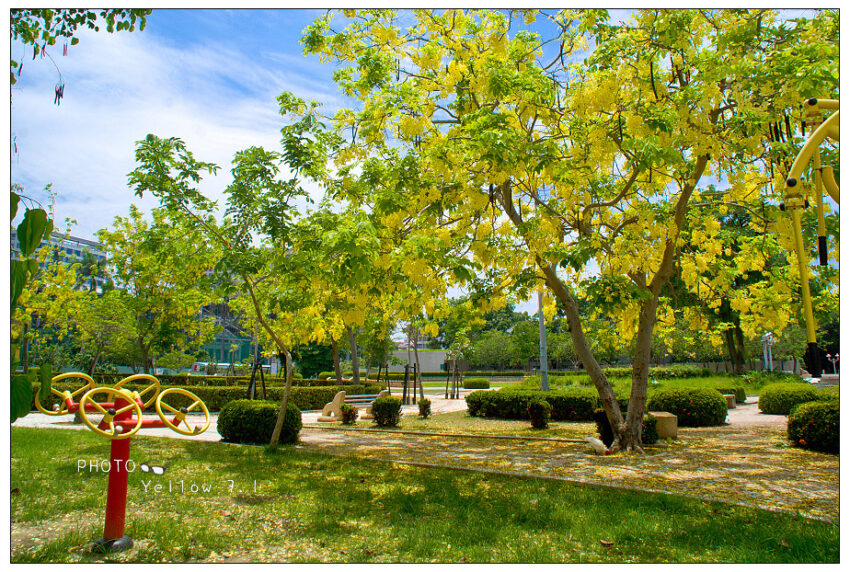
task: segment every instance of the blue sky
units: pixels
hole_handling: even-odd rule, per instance
[[[149,211],[154,201],[135,197],[127,186],[125,177],[134,167],[134,143],[149,133],[183,138],[198,158],[220,164],[223,174],[203,184],[206,191],[217,195],[226,184],[227,169],[235,151],[255,144],[277,149],[282,121],[277,112],[276,96],[285,90],[326,102],[333,108],[343,104],[331,79],[332,68],[302,55],[299,42],[302,30],[321,12],[303,10],[153,10],[144,31],[130,33],[80,32],[80,44],[70,47],[65,57],[59,44],[48,50],[60,69],[66,92],[60,106],[54,105],[54,87],[60,74],[48,58],[32,58],[32,48],[13,43],[10,56],[25,63],[19,81],[12,89],[11,122],[11,182],[23,185],[27,195],[46,203],[45,185],[52,183],[56,198],[56,226],[67,218],[75,219],[71,233],[89,239],[99,228],[110,226],[115,215],[126,215],[131,201]]]

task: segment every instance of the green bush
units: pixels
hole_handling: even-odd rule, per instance
[[[280,404],[270,401],[240,399],[232,401],[223,407],[218,417],[217,427],[219,433],[225,441],[230,442],[252,444],[262,444],[270,441],[276,422]],[[287,407],[280,436],[279,443],[288,444],[296,443],[302,426],[301,413],[295,405],[291,403]]]
[[[528,402],[527,412],[531,421],[532,427],[536,429],[547,429],[552,408],[550,404],[543,399],[535,399]]]
[[[736,403],[744,403],[746,400],[746,396],[745,387],[738,385],[725,385],[714,388],[722,394],[734,394],[735,396]]]
[[[573,387],[560,390],[553,390],[546,392],[535,390],[503,388],[497,391],[476,391],[469,394],[466,398],[467,407],[470,415],[476,416],[523,420],[527,419],[527,411],[529,402],[535,399],[542,399],[548,402],[552,409],[551,418],[557,421],[592,421],[592,412],[597,405],[598,395],[594,389]]]
[[[341,415],[342,419],[342,423],[346,425],[354,425],[358,416],[358,411],[357,407],[347,403],[343,403],[340,407]]]
[[[833,400],[802,403],[795,407],[789,416],[787,430],[788,437],[794,444],[809,449],[829,453],[839,454],[839,403]]]
[[[419,410],[419,414],[421,418],[426,419],[430,416],[431,412],[431,401],[426,398],[421,398],[417,403]]]
[[[646,411],[664,411],[677,415],[679,427],[690,427],[713,426],[723,424],[727,415],[727,408],[726,401],[717,390],[704,388],[685,388],[663,389],[654,392],[649,398]]]
[[[602,440],[606,447],[610,448],[614,440],[614,435],[609,421],[605,412],[602,408],[597,408],[593,414],[593,419],[596,424],[597,430]],[[656,418],[645,414],[642,421],[641,438],[642,444],[652,444],[658,441],[657,422]],[[623,416],[627,415],[627,411],[623,410]]]
[[[803,403],[816,400],[818,397],[818,390],[810,384],[788,383],[775,383],[762,388],[759,394],[759,409],[764,413],[769,414],[788,415],[794,406]]]
[[[490,389],[490,383],[488,379],[484,378],[465,378],[463,381],[463,389]]]
[[[393,427],[398,425],[400,420],[401,414],[402,402],[400,398],[390,396],[387,396],[376,399],[372,404],[372,412],[377,425],[383,427]]]

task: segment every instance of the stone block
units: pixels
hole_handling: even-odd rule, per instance
[[[736,408],[736,396],[733,394],[725,394],[723,395],[726,400],[727,404],[727,409],[731,409]]]
[[[665,439],[669,438],[676,439],[677,437],[678,425],[678,420],[677,416],[668,412],[652,411],[646,413],[656,419],[656,427],[659,439]]]

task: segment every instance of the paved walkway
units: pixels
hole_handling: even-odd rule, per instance
[[[670,444],[647,448],[646,455],[623,454],[603,457],[593,455],[587,445],[560,441],[509,440],[480,437],[416,435],[345,429],[334,423],[318,429],[309,427],[319,412],[303,412],[304,427],[298,447],[334,454],[408,463],[544,477],[596,485],[670,493],[797,513],[823,520],[838,521],[839,456],[816,453],[789,446],[785,434],[786,416],[760,414],[755,397],[749,397],[747,403],[728,411],[727,425],[713,428],[681,428],[678,440]],[[39,414],[31,414],[15,422],[14,426],[40,426],[87,429],[68,420]],[[186,437],[166,429],[144,429],[142,434],[219,441],[214,414],[210,427],[202,436]],[[431,398],[433,413],[465,410],[465,401]],[[405,412],[415,416],[417,406],[404,406]]]

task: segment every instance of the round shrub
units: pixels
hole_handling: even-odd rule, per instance
[[[484,378],[467,378],[463,380],[463,389],[490,389],[490,383],[488,379]]]
[[[818,397],[818,392],[816,388],[808,384],[786,383],[779,383],[765,386],[761,390],[759,394],[759,407],[762,412],[768,414],[788,415],[793,407],[802,403],[816,400]]]
[[[225,441],[238,443],[257,444],[269,443],[272,435],[280,408],[280,404],[270,401],[241,399],[229,402],[220,411],[217,423],[218,431]],[[293,403],[289,401],[280,435],[279,442],[285,444],[296,443],[302,426],[300,409]]]
[[[431,412],[431,401],[426,398],[421,398],[417,403],[419,410],[419,414],[421,418],[426,419],[430,416]]]
[[[548,427],[548,423],[552,407],[548,402],[542,399],[535,399],[528,403],[527,411],[531,421],[532,427],[539,429],[544,429]]]
[[[663,389],[656,392],[650,397],[647,406],[647,411],[664,411],[677,415],[679,427],[689,427],[714,426],[723,424],[727,415],[727,408],[726,401],[717,390],[704,388],[678,388],[674,389]]]
[[[343,403],[340,407],[342,423],[346,425],[354,425],[358,416],[358,411],[357,407],[347,403]]]
[[[481,391],[474,391],[466,396],[465,399],[467,406],[468,412],[470,416],[478,416],[484,401],[484,394],[489,392]]]
[[[839,405],[837,401],[829,400],[804,403],[795,407],[788,418],[787,434],[789,439],[796,445],[812,450],[838,454],[839,450]]]
[[[378,426],[385,427],[391,427],[399,425],[401,414],[402,402],[400,398],[389,396],[377,398],[372,404],[372,411],[375,422]]]

